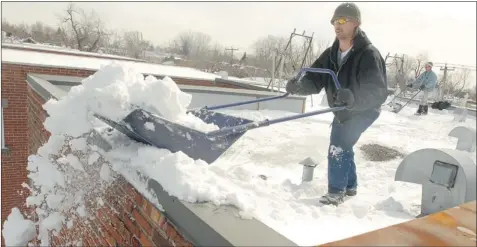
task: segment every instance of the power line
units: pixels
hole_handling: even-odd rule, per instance
[[[455,69],[455,68],[460,69],[464,69],[477,70],[476,66],[467,65],[457,64],[441,63],[436,63],[433,65],[439,67],[443,68],[444,66],[444,68],[449,66]],[[443,70],[442,68],[441,70]],[[450,69],[449,71],[451,71]]]

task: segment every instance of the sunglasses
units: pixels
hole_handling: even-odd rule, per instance
[[[332,26],[333,25],[338,24],[342,25],[347,23],[347,22],[351,21],[350,19],[343,17],[342,18],[338,18],[331,21]]]

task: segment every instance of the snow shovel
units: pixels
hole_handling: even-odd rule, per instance
[[[392,112],[396,113],[396,114],[398,113],[410,102],[421,92],[420,88],[417,93],[411,97],[411,99],[407,101],[404,105],[401,106],[401,104],[397,103],[394,104]]]
[[[382,106],[386,105],[390,106],[396,103],[393,103],[395,99],[400,98],[398,97],[406,91],[407,90],[404,90],[402,91],[396,95],[387,103],[382,104]]]
[[[135,141],[151,145],[160,148],[167,149],[173,153],[181,151],[193,159],[200,159],[210,164],[218,158],[246,132],[246,131],[279,123],[325,113],[339,111],[345,109],[345,106],[334,107],[290,116],[271,119],[267,119],[260,121],[252,121],[244,118],[236,117],[213,111],[219,109],[265,101],[269,101],[287,97],[290,94],[286,93],[282,95],[241,102],[210,107],[206,106],[189,112],[202,120],[206,123],[212,123],[218,126],[219,130],[212,131],[205,133],[168,120],[153,113],[140,109],[136,109],[133,111],[120,122],[116,122],[98,114],[95,114],[96,117]],[[325,73],[331,75],[337,89],[341,88],[336,75],[332,70],[317,68],[305,68],[300,70],[297,75],[298,81],[302,78],[306,72],[319,73]],[[145,128],[145,122],[152,122],[155,128]]]

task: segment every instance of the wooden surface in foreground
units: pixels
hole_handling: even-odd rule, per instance
[[[321,245],[319,246],[375,246],[379,245],[394,246],[476,246],[476,201],[474,201],[437,213],[423,217],[359,235],[349,238]]]

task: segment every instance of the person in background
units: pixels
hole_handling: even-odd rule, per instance
[[[413,82],[408,84],[407,86],[411,88],[414,88],[419,87],[420,90],[423,91],[423,95],[420,102],[419,107],[416,113],[414,114],[419,115],[427,115],[428,113],[428,99],[429,93],[433,91],[436,87],[437,83],[437,77],[436,72],[432,71],[433,63],[431,62],[427,62],[425,66],[425,72],[420,74],[418,78]]]
[[[363,132],[369,128],[379,116],[381,111],[381,106],[385,101],[388,95],[385,62],[381,55],[361,29],[361,16],[359,8],[353,3],[343,3],[337,7],[331,20],[336,36],[335,40],[331,47],[327,48],[311,66],[313,68],[331,69],[335,72],[341,85],[341,89],[336,89],[331,76],[326,74],[308,73],[300,80],[293,78],[287,82],[286,89],[288,93],[302,95],[318,94],[322,89],[326,90],[329,107],[340,106],[346,106],[345,110],[335,112],[331,128],[330,143],[328,151],[328,193],[319,199],[320,203],[337,205],[344,202],[344,196],[355,196],[357,192],[357,174],[353,148]]]

